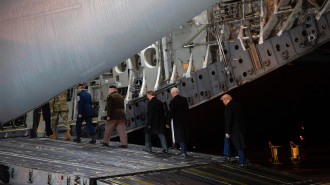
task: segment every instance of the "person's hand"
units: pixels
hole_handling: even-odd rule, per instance
[[[226,135],[226,138],[230,138],[230,136],[227,132],[225,135]]]
[[[110,117],[107,117],[108,122],[110,119]]]
[[[54,112],[52,108],[50,111],[52,114]]]
[[[78,118],[82,118],[82,114],[80,114],[79,113]]]
[[[170,128],[170,126],[168,125],[166,125],[166,128]]]

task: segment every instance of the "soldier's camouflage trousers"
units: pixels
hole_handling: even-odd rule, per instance
[[[59,120],[59,116],[61,117],[64,123],[66,129],[70,128],[70,125],[68,121],[68,111],[56,111],[52,113],[51,116],[51,127],[52,129],[56,128],[56,126]]]

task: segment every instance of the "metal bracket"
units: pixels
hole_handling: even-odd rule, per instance
[[[14,179],[14,168],[12,168],[11,174],[11,178]]]
[[[71,177],[68,176],[67,179],[67,185],[70,185]]]
[[[47,184],[50,185],[51,185],[51,174],[49,172],[48,176],[48,180]]]
[[[29,173],[29,178],[28,183],[31,184],[33,183],[33,170],[30,170]]]

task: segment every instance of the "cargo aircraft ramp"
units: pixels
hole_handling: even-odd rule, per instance
[[[160,148],[153,148],[153,152],[146,152],[142,150],[143,146],[130,144],[127,148],[119,148],[115,142],[111,142],[109,147],[105,147],[100,144],[93,145],[89,144],[87,139],[83,139],[82,143],[78,144],[71,141],[52,140],[44,138],[33,139],[22,138],[0,140],[0,165],[3,169],[2,174],[8,174],[9,178],[9,184],[49,184],[56,184],[71,185],[75,184],[88,185],[98,184],[102,185],[107,184],[297,184],[318,184],[311,180],[249,163],[248,167],[237,167],[234,162],[227,163],[220,155],[209,155],[198,153],[188,152],[188,157],[181,157],[178,150],[172,149],[167,153],[162,153]]]

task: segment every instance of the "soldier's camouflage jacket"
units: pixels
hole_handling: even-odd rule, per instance
[[[57,111],[68,111],[67,98],[67,91],[62,92],[61,94],[50,100],[49,105],[50,105],[50,109],[54,111],[54,112]]]

